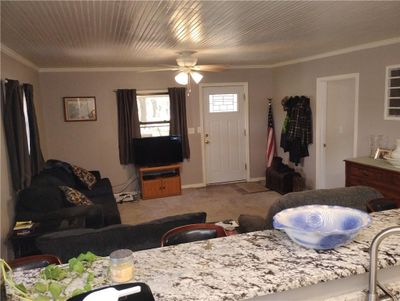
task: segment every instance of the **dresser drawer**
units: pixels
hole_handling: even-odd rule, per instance
[[[385,177],[386,173],[377,169],[371,169],[366,167],[362,167],[358,165],[352,165],[350,168],[351,177],[363,179],[363,180],[382,181],[383,177]]]
[[[352,162],[346,161],[346,186],[351,186],[362,185],[372,187],[376,189],[382,193],[386,198],[400,199],[400,169],[399,172],[394,171],[367,165],[354,163]]]
[[[392,173],[387,175],[389,176],[384,179],[387,180],[388,184],[395,186],[396,188],[400,190],[400,174]]]

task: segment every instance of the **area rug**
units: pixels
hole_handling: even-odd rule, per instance
[[[239,191],[246,194],[262,192],[269,191],[262,183],[258,182],[247,182],[245,183],[239,183],[235,184]]]

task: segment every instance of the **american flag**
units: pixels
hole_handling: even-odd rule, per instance
[[[274,131],[272,108],[271,99],[268,99],[269,101],[268,117],[267,138],[266,157],[267,167],[271,167],[273,157],[276,155],[276,147]]]

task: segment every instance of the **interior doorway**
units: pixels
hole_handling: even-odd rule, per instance
[[[231,182],[247,180],[249,178],[248,137],[248,102],[246,98],[247,92],[247,83],[227,83],[225,84],[204,84],[200,85],[200,103],[202,130],[203,172],[203,180],[205,184],[210,184]]]
[[[359,74],[355,73],[321,78],[317,78],[316,123],[316,189],[326,188],[345,187],[345,165],[343,160],[357,156],[358,109]]]

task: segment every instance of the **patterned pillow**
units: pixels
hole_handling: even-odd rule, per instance
[[[93,205],[93,202],[80,192],[70,187],[66,186],[59,186],[59,188],[64,194],[68,202],[69,202],[77,206],[83,205],[90,206],[88,205]]]
[[[71,165],[72,169],[72,170],[75,175],[87,188],[91,190],[96,183],[96,177],[91,173],[85,169],[81,167],[73,165]]]

